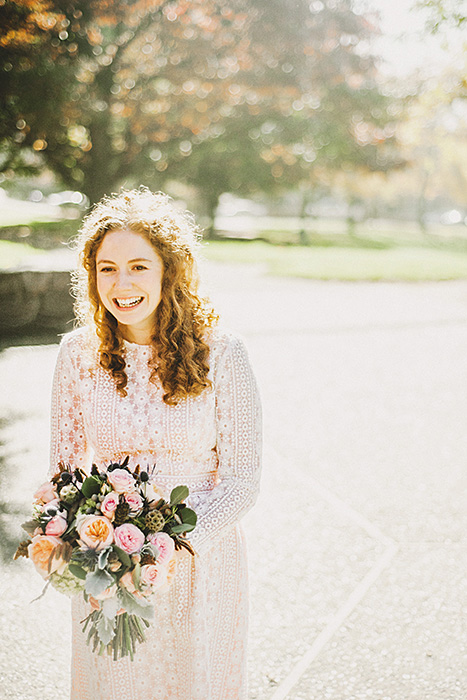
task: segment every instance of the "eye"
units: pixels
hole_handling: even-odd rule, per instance
[[[145,266],[141,264],[139,264],[134,266],[134,269],[138,271],[145,270],[149,269]]]
[[[115,269],[114,268],[109,266],[107,266],[99,268],[98,272],[102,273],[106,273],[111,272]]]

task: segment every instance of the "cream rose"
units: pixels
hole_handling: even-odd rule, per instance
[[[107,547],[114,541],[114,528],[108,519],[103,516],[89,515],[82,519],[78,527],[78,532],[81,543],[91,548],[99,550]]]
[[[111,484],[114,490],[118,493],[126,493],[134,491],[136,487],[136,483],[134,478],[129,472],[124,469],[117,469],[119,468],[109,471],[107,475],[108,476],[108,480]]]
[[[157,562],[154,564],[144,565],[141,569],[140,583],[143,587],[147,587],[151,589],[148,593],[151,593],[167,585],[168,579],[168,571],[167,567]]]
[[[157,563],[166,566],[174,555],[175,547],[173,539],[166,533],[162,532],[150,534],[147,537],[147,541],[156,546],[159,551],[159,554],[157,558]]]
[[[38,535],[33,537],[32,541],[28,546],[28,555],[40,575],[45,579],[53,572],[63,573],[66,567],[66,562],[61,558],[55,558],[54,554],[56,549],[64,543],[60,538],[46,535]]]
[[[34,495],[35,502],[39,504],[44,505],[52,500],[57,498],[57,494],[54,485],[50,482],[44,482],[37,490]]]

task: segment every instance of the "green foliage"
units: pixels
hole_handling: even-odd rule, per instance
[[[114,577],[105,570],[97,569],[92,572],[87,573],[85,581],[85,589],[87,594],[95,597],[101,594],[115,582]]]
[[[5,100],[0,112],[0,168],[11,174],[23,167],[39,167],[45,163],[69,188],[82,190],[92,202],[120,185],[145,184],[157,188],[169,179],[179,179],[197,188],[211,217],[221,192],[273,191],[315,181],[342,167],[386,169],[398,162],[393,146],[391,100],[380,92],[373,58],[361,55],[357,47],[371,34],[371,24],[353,10],[351,0],[336,0],[332,3],[311,3],[307,0],[198,0],[188,3],[165,0],[153,3],[109,1],[104,4],[78,0],[71,4],[60,0],[35,0],[22,8],[7,2],[10,32],[5,35],[1,64]]]
[[[83,494],[86,498],[90,498],[94,495],[99,493],[102,483],[100,479],[93,476],[88,476],[84,481],[81,488]]]
[[[170,495],[170,506],[174,506],[179,504],[188,497],[189,493],[188,487],[181,485],[173,489]]]

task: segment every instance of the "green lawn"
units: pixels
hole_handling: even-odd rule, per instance
[[[399,245],[394,241],[382,247],[369,247],[370,241],[360,243],[356,240],[340,240],[331,245],[328,240],[321,245],[308,246],[288,245],[272,245],[263,241],[244,242],[240,241],[208,241],[203,247],[205,258],[212,261],[263,264],[268,274],[327,280],[394,280],[413,281],[467,279],[467,251],[432,247],[427,244]],[[26,257],[47,253],[26,244],[0,240],[0,268],[7,269],[22,263]]]
[[[243,243],[239,242],[220,242],[215,241],[205,244],[204,254],[207,259],[218,261],[250,263],[264,263],[269,274],[315,279],[356,280],[403,280],[407,281],[444,280],[467,278],[467,253],[418,246],[414,247],[407,246],[384,249],[374,249],[350,247],[337,247],[272,246],[264,242]]]
[[[24,259],[33,255],[37,255],[42,253],[42,251],[35,249],[29,245],[15,242],[0,240],[0,269],[6,269],[14,267],[22,263]]]

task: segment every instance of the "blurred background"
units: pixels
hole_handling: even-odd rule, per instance
[[[141,184],[166,191],[194,212],[205,231],[207,258],[262,262],[274,273],[324,279],[448,279],[466,276],[467,213],[467,115],[464,37],[466,3],[453,0],[233,0],[184,2],[156,0],[74,2],[3,0],[0,4],[1,19],[0,196],[0,256],[2,269],[19,264],[26,254],[58,247],[72,237],[84,212],[105,193]]]
[[[0,0],[0,561],[0,699],[64,698],[69,691],[70,627],[67,600],[53,590],[32,605],[43,584],[28,561],[11,562],[34,492],[47,473],[51,382],[60,335],[73,327],[72,299],[67,291],[75,255],[68,246],[90,206],[106,193],[140,185],[170,193],[181,207],[192,210],[204,231],[203,279],[227,326],[245,337],[262,395],[264,411],[264,473],[260,500],[245,520],[251,571],[250,700],[466,700],[467,508],[467,433],[467,104],[467,0]]]

